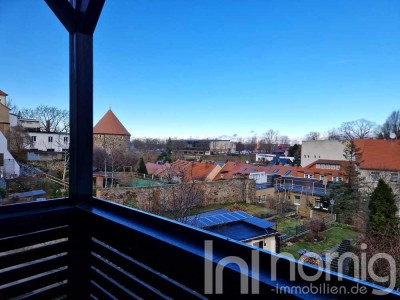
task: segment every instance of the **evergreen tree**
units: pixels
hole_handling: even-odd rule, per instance
[[[370,213],[369,214],[368,232],[372,235],[378,233],[384,233],[392,235],[398,233],[399,230],[398,225],[397,211],[397,207],[395,203],[395,198],[392,189],[386,184],[384,180],[380,179],[377,186],[373,192],[370,199],[369,206]]]
[[[301,145],[296,144],[292,146],[288,149],[288,156],[293,157],[294,157],[294,161],[292,162],[292,166],[299,165],[301,164]]]
[[[138,173],[143,174],[148,174],[146,166],[144,161],[143,158],[140,158],[139,164]]]
[[[172,153],[171,149],[167,147],[166,150],[161,153],[160,154],[157,158],[158,161],[162,161],[163,163],[167,162],[171,163],[172,161]]]
[[[166,148],[172,149],[172,142],[171,137],[169,137],[166,143]]]
[[[345,146],[343,155],[346,160],[345,164],[341,169],[341,175],[343,178],[343,182],[337,182],[331,186],[331,192],[329,198],[334,200],[334,207],[335,213],[342,215],[341,221],[353,223],[356,218],[363,220],[366,218],[366,205],[362,208],[363,200],[361,191],[362,179],[361,180],[357,169],[357,165],[360,161],[361,156],[360,149],[356,145],[353,140],[345,141]]]

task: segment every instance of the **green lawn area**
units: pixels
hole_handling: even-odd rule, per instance
[[[343,239],[354,238],[357,236],[357,232],[348,228],[344,228],[337,226],[333,225],[330,229],[326,230],[323,234],[325,238],[322,242],[315,243],[313,242],[299,242],[295,243],[291,246],[281,248],[281,252],[287,252],[291,254],[297,259],[301,256],[296,252],[302,249],[306,249],[315,253],[322,253],[330,249],[340,243]]]
[[[288,218],[289,219],[284,219],[276,221],[277,225],[277,227],[278,231],[283,232],[285,232],[288,228],[297,226],[298,225],[302,225],[303,223],[300,219],[296,219]]]
[[[190,214],[192,215],[209,211],[217,209],[222,208],[229,210],[242,210],[246,212],[251,215],[259,217],[263,217],[267,214],[269,215],[273,215],[276,211],[261,206],[252,204],[248,204],[244,202],[238,202],[236,203],[212,204],[211,204],[201,208],[196,208],[192,210]]]

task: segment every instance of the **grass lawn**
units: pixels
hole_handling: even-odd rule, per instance
[[[296,252],[302,249],[306,249],[315,253],[322,253],[330,249],[340,243],[343,239],[354,238],[357,236],[357,232],[348,228],[344,228],[333,225],[332,227],[323,233],[325,239],[321,242],[316,243],[312,242],[297,242],[290,246],[285,247],[281,248],[281,252],[287,252],[291,254],[297,259],[301,256]]]
[[[299,219],[287,218],[289,219],[284,219],[276,221],[277,225],[278,225],[277,227],[278,231],[283,232],[284,232],[290,227],[294,227],[298,225],[302,225],[304,223]]]

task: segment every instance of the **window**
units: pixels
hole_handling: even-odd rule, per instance
[[[341,177],[334,176],[333,178],[333,182],[339,182],[343,181],[343,178]]]
[[[295,206],[296,205],[300,205],[301,204],[301,200],[300,196],[296,195],[295,194],[294,201]]]
[[[263,248],[263,241],[256,241],[258,242],[254,242],[252,243],[254,247]]]
[[[327,177],[325,175],[320,175],[320,180],[323,180]]]
[[[51,136],[48,137],[48,142],[53,142],[53,137]]]
[[[314,175],[312,174],[304,174],[304,178],[310,178],[308,179],[314,178]]]
[[[47,149],[47,152],[54,152],[56,150],[54,149],[49,149],[51,148]]]
[[[379,179],[379,173],[377,172],[371,172],[370,175],[372,181],[378,181]]]
[[[68,137],[64,137],[64,143],[68,143]]]
[[[317,169],[321,168],[321,164],[316,164],[316,168],[319,168]]]
[[[321,208],[321,201],[316,199],[315,198],[315,203],[314,207],[317,208]]]
[[[36,142],[36,136],[31,136],[31,140],[32,142]]]
[[[399,173],[391,173],[391,175],[390,182],[394,183],[398,183],[399,179]]]

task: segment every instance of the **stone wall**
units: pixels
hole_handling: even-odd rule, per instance
[[[179,195],[179,192],[186,191],[201,190],[204,197],[203,205],[219,203],[232,203],[240,201],[244,201],[249,202],[255,198],[255,181],[246,179],[233,179],[233,180],[206,182],[197,182],[193,184],[184,184],[187,186],[183,186],[179,184],[152,187],[126,188],[98,188],[96,192],[96,197],[115,201],[121,204],[134,205],[140,209],[149,209],[151,202],[155,199],[170,199],[175,195]]]
[[[93,134],[93,143],[94,147],[98,147],[104,149],[109,153],[113,150],[117,149],[123,152],[124,152],[128,151],[130,136],[126,135],[117,135],[97,134]]]

